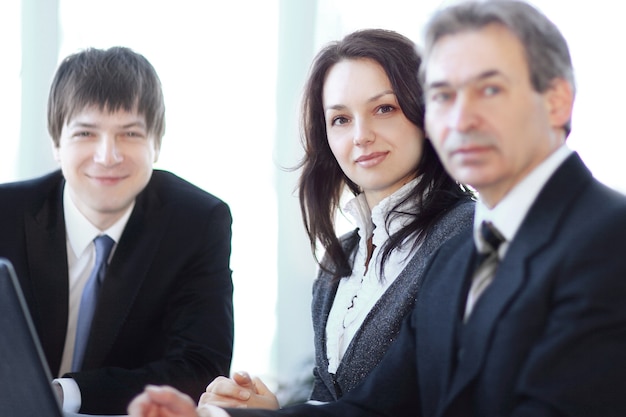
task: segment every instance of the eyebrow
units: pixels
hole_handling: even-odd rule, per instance
[[[97,128],[99,124],[95,123],[84,122],[76,121],[78,122],[73,122],[68,125],[68,127],[73,128]],[[136,127],[146,129],[146,124],[142,121],[135,121],[117,127],[124,129],[127,129]]]
[[[373,96],[366,101],[369,103],[374,102],[387,95],[396,95],[394,91],[392,90],[386,90],[382,92]],[[324,108],[325,111],[332,110],[341,110],[346,108],[346,106],[341,104],[335,104],[337,105],[332,105]]]
[[[489,78],[496,77],[508,78],[499,70],[494,69],[492,70],[488,70],[480,73],[475,76],[471,77],[459,84],[456,88],[462,87],[476,82],[484,80]],[[430,83],[426,87],[426,89],[433,89],[450,87],[453,85],[447,81],[435,81]]]

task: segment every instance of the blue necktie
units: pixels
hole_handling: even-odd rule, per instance
[[[79,371],[81,368],[86,346],[90,331],[91,324],[97,303],[99,290],[106,272],[107,262],[112,248],[115,242],[108,235],[101,235],[94,239],[96,251],[96,258],[94,267],[85,285],[81,299],[77,323],[75,344],[72,365],[72,371]]]

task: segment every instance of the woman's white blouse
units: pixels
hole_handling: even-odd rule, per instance
[[[413,240],[407,241],[401,246],[392,251],[385,264],[383,281],[380,280],[380,251],[388,237],[414,219],[417,201],[407,201],[402,207],[402,212],[411,214],[394,215],[387,231],[385,220],[390,210],[413,188],[418,179],[414,179],[382,201],[370,211],[364,195],[360,194],[347,203],[344,211],[354,218],[360,238],[357,251],[354,259],[352,275],[341,279],[326,326],[327,354],[329,362],[328,372],[335,373],[350,343],[372,308],[409,262],[417,248],[412,248]],[[374,248],[369,266],[365,265],[367,254],[367,241],[371,235]]]

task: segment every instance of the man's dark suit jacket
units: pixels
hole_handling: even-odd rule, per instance
[[[361,385],[338,401],[324,406],[299,406],[282,410],[280,415],[316,416],[471,417],[545,417],[550,416],[591,417],[626,417],[626,211],[626,198],[596,181],[577,155],[571,155],[549,180],[530,209],[499,267],[493,282],[483,293],[467,323],[461,324],[475,255],[471,233],[457,236],[441,247],[427,271],[413,311],[405,323],[399,337],[380,364]],[[263,416],[270,413],[228,410],[233,417],[254,415]]]
[[[216,376],[229,374],[233,340],[232,284],[229,263],[231,244],[231,216],[227,204],[168,172],[154,171],[150,182],[140,194],[110,263],[101,291],[84,360],[83,371],[66,375],[74,378],[80,387],[82,399],[81,413],[98,414],[126,414],[127,403],[148,384],[171,384],[197,399],[207,385]],[[8,258],[13,264],[18,275],[53,376],[58,374],[65,341],[69,298],[67,251],[63,204],[64,179],[58,171],[37,179],[0,186],[0,256]]]

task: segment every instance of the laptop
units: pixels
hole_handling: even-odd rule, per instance
[[[51,375],[13,267],[8,260],[0,258],[0,417],[64,417],[59,402],[51,383]]]

